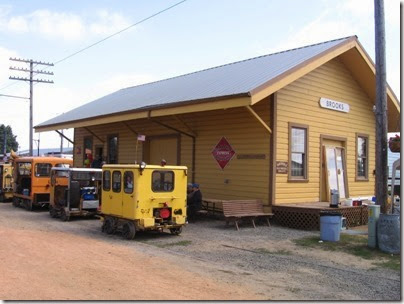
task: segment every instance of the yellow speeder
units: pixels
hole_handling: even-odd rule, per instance
[[[163,229],[169,229],[172,234],[180,234],[182,230],[182,226],[186,224],[186,201],[187,167],[183,166],[165,166],[147,165],[143,163],[139,165],[105,165],[102,167],[103,173],[103,181],[101,215],[103,220],[102,231],[110,234],[114,233],[117,229],[122,229],[123,236],[128,239],[134,239],[136,231],[145,230],[154,230],[163,231]]]

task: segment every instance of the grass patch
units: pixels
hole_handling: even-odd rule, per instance
[[[400,271],[400,265],[401,267],[399,256],[398,259],[392,258],[390,260],[383,262],[377,262],[372,264],[376,266],[379,267],[386,268],[397,271]]]
[[[265,248],[258,248],[254,250],[256,251],[264,254],[268,254],[285,255],[291,255],[292,253],[290,251],[282,249],[273,251],[271,251]]]
[[[388,268],[395,270],[400,270],[400,255],[393,255],[379,251],[378,249],[372,249],[367,246],[368,240],[366,236],[340,234],[340,242],[319,242],[320,238],[315,236],[313,237],[307,237],[294,240],[295,244],[302,247],[320,249],[330,251],[341,251],[363,259],[377,261],[373,264],[378,267]]]
[[[184,240],[182,241],[175,242],[171,243],[161,244],[156,244],[157,247],[164,248],[175,246],[187,246],[191,244],[193,242],[188,240]]]

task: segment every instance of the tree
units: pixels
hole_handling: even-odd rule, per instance
[[[17,139],[16,141],[17,136],[13,134],[11,126],[6,126],[2,123],[0,126],[0,154],[2,154],[4,150],[4,132],[6,129],[6,151],[8,154],[11,150],[17,151],[18,149],[18,144]]]

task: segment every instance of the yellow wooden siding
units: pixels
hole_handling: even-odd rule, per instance
[[[184,135],[181,135],[181,155],[180,153],[181,160],[180,164],[188,167],[188,182],[192,182],[193,167],[192,166],[192,138],[188,136]]]
[[[288,174],[276,174],[276,203],[314,202],[320,200],[320,135],[337,136],[347,139],[346,153],[347,157],[347,173],[349,192],[350,197],[372,195],[374,191],[375,180],[373,174],[375,166],[375,122],[372,110],[372,104],[368,97],[355,81],[349,72],[339,59],[334,59],[287,86],[278,92],[277,105],[277,161],[287,161],[289,148],[289,122],[309,125],[309,146],[308,175],[309,181],[305,183],[288,182]],[[369,134],[369,181],[355,182],[356,166],[356,133]],[[325,97],[350,104],[350,113],[344,113],[321,108],[318,103],[321,97]]]
[[[81,147],[81,152],[83,152],[84,138],[86,136],[92,136],[93,140],[93,155],[95,151],[94,148],[97,144],[103,146],[104,159],[107,160],[108,151],[107,144],[107,139],[109,135],[118,135],[118,162],[122,164],[138,162],[142,160],[143,147],[144,143],[138,141],[137,154],[136,158],[136,134],[132,131],[123,123],[113,123],[109,124],[99,125],[88,127],[89,130],[97,136],[93,136],[90,132],[84,128],[75,128],[75,144],[74,167],[83,167],[83,154],[76,154],[77,147]],[[148,129],[148,134],[156,135],[162,132],[162,128],[157,126],[146,120],[142,120],[136,123],[132,122],[128,122],[129,127],[143,135],[145,130]],[[97,138],[97,137],[104,141],[104,143]]]
[[[217,110],[181,115],[179,120],[172,116],[156,118],[160,122],[185,132],[190,133],[189,127],[197,134],[196,139],[195,182],[200,183],[203,196],[208,198],[223,199],[260,199],[268,205],[269,187],[269,133],[260,123],[245,107],[222,110]],[[119,163],[134,163],[136,137],[123,123],[114,123],[89,127],[91,131],[101,138],[105,140],[104,153],[107,154],[107,146],[106,139],[108,134],[117,134],[119,138],[118,157]],[[135,130],[147,137],[172,134],[176,134],[175,131],[165,128],[146,119],[127,122]],[[223,136],[227,139],[236,153],[224,170],[219,167],[211,152]],[[181,145],[181,165],[185,165],[189,168],[188,175],[188,182],[192,182],[192,138],[183,134],[180,139]],[[269,125],[269,101],[267,99],[251,108]],[[83,137],[91,135],[83,128],[76,128],[75,133],[75,146],[83,146]],[[237,159],[237,154],[264,154],[266,159]],[[75,166],[82,167],[82,155],[74,155]],[[100,144],[99,140],[93,137],[93,146]],[[139,145],[139,160],[141,155],[142,145]]]
[[[269,133],[246,108],[239,108],[222,111],[215,111],[197,114],[193,122],[194,126],[197,128],[198,136],[196,140],[196,181],[201,184],[201,189],[205,197],[220,199],[262,199],[267,205],[269,192]],[[226,138],[236,153],[223,171],[219,166],[211,153],[214,148],[223,136]],[[269,123],[269,102],[265,101],[256,105],[253,108],[268,125]],[[237,159],[237,154],[265,154],[265,159]]]

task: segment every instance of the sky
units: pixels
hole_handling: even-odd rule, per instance
[[[27,77],[26,73],[9,70],[9,66],[28,67],[22,63],[11,62],[8,58],[13,57],[56,63],[53,67],[39,66],[35,68],[54,72],[54,76],[42,75],[38,78],[54,80],[54,84],[41,83],[34,85],[34,126],[67,111],[123,88],[179,75],[275,52],[354,35],[358,36],[360,42],[374,61],[374,0],[288,0],[188,0],[177,6],[65,60],[61,60],[102,39],[181,1],[179,0],[119,0],[46,1],[2,0],[0,4],[0,94],[29,97],[29,86],[27,82],[9,80],[9,76]],[[400,100],[400,0],[385,0],[385,17],[387,81]],[[0,96],[0,124],[11,125],[21,150],[29,149],[29,103],[25,100]],[[34,133],[34,139],[40,139],[41,148],[60,147],[60,136],[53,132]],[[68,137],[73,139],[73,133],[72,129],[63,131]]]

